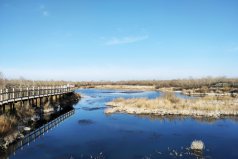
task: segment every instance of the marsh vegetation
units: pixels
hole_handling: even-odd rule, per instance
[[[176,115],[193,116],[197,117],[201,116],[210,117],[219,117],[223,115],[225,116],[234,115],[238,115],[238,99],[230,97],[212,97],[208,96],[201,98],[184,99],[177,97],[171,92],[166,92],[164,95],[155,99],[139,98],[133,98],[129,99],[119,98],[107,103],[107,106],[112,106],[105,110],[105,113],[125,112],[131,114],[141,114],[166,115]]]

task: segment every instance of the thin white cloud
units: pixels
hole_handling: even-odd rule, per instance
[[[43,9],[41,10],[45,9],[45,5],[40,5],[40,9]]]
[[[43,16],[49,16],[49,12],[46,8],[45,5],[41,5],[40,8],[40,10]]]
[[[116,37],[113,38],[105,42],[107,43],[104,44],[109,45],[117,45],[124,44],[133,43],[148,39],[150,37],[147,35],[143,35],[145,36],[129,36],[120,38]]]
[[[45,16],[49,16],[49,12],[48,11],[44,11],[41,13]]]

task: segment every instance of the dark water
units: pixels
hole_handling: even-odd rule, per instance
[[[207,120],[197,120],[189,118],[181,118],[171,117],[163,118],[143,116],[136,116],[124,114],[104,115],[104,109],[106,108],[105,103],[119,97],[130,98],[142,97],[155,98],[161,95],[159,92],[131,92],[108,90],[103,90],[86,89],[76,91],[86,96],[75,106],[75,113],[59,125],[34,142],[31,142],[29,146],[24,146],[22,150],[17,150],[16,154],[9,157],[13,159],[67,159],[96,158],[118,159],[157,158],[197,158],[195,155],[199,155],[199,158],[209,158],[220,159],[218,158],[233,159],[238,158],[238,123],[235,119]],[[203,154],[191,154],[189,150],[186,150],[194,139],[199,139],[204,141],[206,148]]]

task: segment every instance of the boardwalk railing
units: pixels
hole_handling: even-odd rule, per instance
[[[24,100],[37,98],[50,96],[55,95],[59,95],[71,92],[74,90],[74,87],[60,86],[56,86],[58,87],[40,87],[34,88],[36,87],[28,88],[23,88],[1,89],[0,92],[0,105],[6,104],[10,102],[14,102]]]

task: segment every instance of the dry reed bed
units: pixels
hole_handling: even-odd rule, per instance
[[[119,98],[107,103],[108,106],[113,106],[106,109],[105,113],[111,114],[109,113],[123,112],[131,114],[143,114],[164,115],[177,115],[192,116],[199,117],[197,116],[216,117],[234,115],[238,115],[238,99],[233,98],[229,97],[208,97],[192,99],[182,99],[177,97],[172,93],[165,93],[165,95],[156,99],[138,98],[127,99]]]
[[[16,118],[14,117],[9,116],[5,115],[0,115],[0,137],[10,132],[11,131],[14,126],[15,128],[16,122]]]

